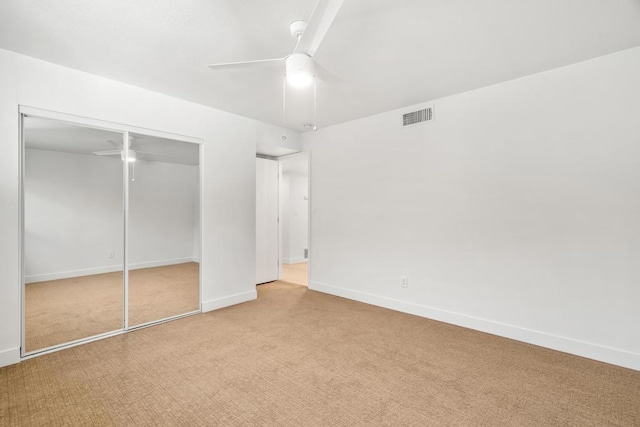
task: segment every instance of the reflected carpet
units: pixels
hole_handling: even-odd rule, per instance
[[[104,333],[122,329],[123,325],[123,272],[115,272],[41,282],[28,283],[25,287],[25,347],[28,352]],[[129,325],[136,325],[192,311],[199,309],[199,264],[192,262],[159,267],[131,270],[129,281]]]

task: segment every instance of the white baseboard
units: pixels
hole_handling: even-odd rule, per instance
[[[282,262],[284,263],[282,264],[293,264],[302,263],[307,261],[307,259],[303,257],[298,257],[300,258],[283,258]]]
[[[25,277],[25,283],[39,282],[63,279],[84,276],[122,271],[123,265],[112,265],[110,266],[61,272],[44,274],[33,275]],[[193,262],[200,262],[192,257],[188,258],[183,258],[134,263],[129,265],[129,269],[132,270],[164,266]]]
[[[257,299],[257,291],[255,290],[246,292],[206,301],[203,301],[202,306],[202,313],[215,310],[230,306]]]
[[[309,288],[313,290],[370,304],[406,313],[440,321],[540,346],[640,371],[640,354],[630,352],[573,339],[484,319],[390,298],[312,281]]]
[[[20,362],[20,348],[13,348],[6,350],[0,351],[0,367],[2,367],[18,363]]]

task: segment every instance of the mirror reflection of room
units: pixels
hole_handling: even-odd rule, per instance
[[[24,116],[23,121],[24,149],[24,311],[25,355],[80,340],[115,332],[200,310],[199,262],[200,252],[200,230],[199,145],[139,134],[113,132],[47,119]],[[128,266],[128,286],[125,281],[125,261]],[[125,294],[128,308],[125,316]]]
[[[25,352],[30,352],[117,330],[122,329],[124,300],[123,273],[124,226],[123,217],[123,175],[121,157],[101,156],[95,152],[114,149],[122,144],[123,135],[119,133],[78,126],[52,120],[25,117],[23,129],[24,141],[24,246]]]
[[[130,153],[135,153],[135,162],[130,162],[129,177],[129,283],[128,322],[130,326],[140,325],[195,311],[200,310],[199,283],[200,224],[199,215],[199,145],[191,143],[137,134],[130,134]]]

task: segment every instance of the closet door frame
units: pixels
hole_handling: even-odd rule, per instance
[[[203,271],[202,267],[203,253],[202,231],[203,205],[203,167],[202,163],[204,146],[202,139],[194,137],[149,129],[59,112],[19,104],[18,109],[19,143],[19,229],[20,235],[18,251],[20,270],[20,355],[23,360],[120,334],[202,312],[202,283]],[[198,177],[199,223],[199,284],[198,289],[199,309],[193,311],[146,323],[129,327],[128,322],[128,278],[129,268],[128,227],[129,183],[128,150],[125,150],[125,158],[123,164],[123,221],[124,225],[123,272],[123,323],[121,329],[76,340],[29,352],[25,351],[26,334],[25,321],[26,312],[25,289],[24,235],[25,217],[24,196],[25,156],[24,117],[30,117],[54,120],[73,125],[121,133],[123,138],[123,145],[128,143],[130,133],[142,134],[162,138],[197,144],[199,148]]]

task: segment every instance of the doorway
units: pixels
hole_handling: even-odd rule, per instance
[[[279,186],[280,190],[280,263],[281,268],[280,279],[287,282],[307,286],[309,281],[309,248],[310,212],[309,158],[308,153],[300,153],[279,158],[280,172]]]

